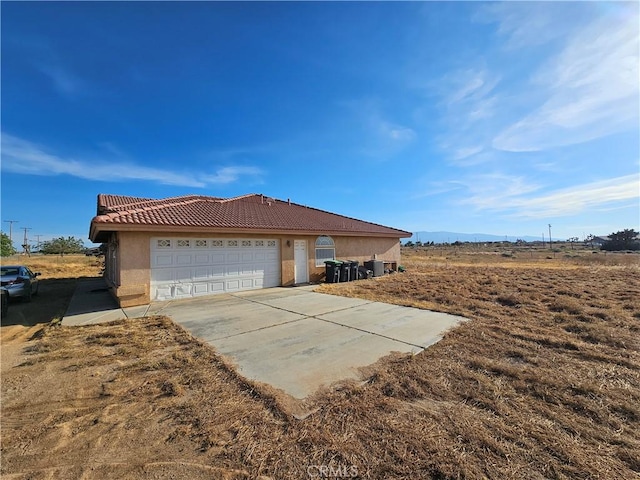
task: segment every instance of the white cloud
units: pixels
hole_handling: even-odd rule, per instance
[[[594,209],[607,210],[620,208],[619,204],[623,202],[627,204],[634,199],[631,205],[640,206],[640,175],[634,174],[600,181],[558,190],[538,197],[517,200],[514,205],[518,216],[537,218],[567,216]]]
[[[568,216],[591,210],[599,210],[616,208],[632,206],[638,207],[640,199],[640,176],[636,174],[613,178],[570,187],[536,195],[530,195],[542,190],[541,186],[529,183],[522,177],[497,174],[479,176],[461,182],[467,189],[470,195],[458,203],[472,206],[479,210],[485,210],[504,214],[506,216],[517,218],[546,218]]]
[[[538,2],[493,2],[482,5],[475,15],[475,20],[485,23],[495,22],[499,23],[497,33],[507,39],[502,45],[508,50],[513,50],[545,44],[565,35],[572,29],[576,21],[585,15],[589,14],[590,6],[578,5],[574,2],[547,2],[542,5]]]
[[[495,148],[508,151],[538,151],[560,146],[582,143],[615,133],[638,128],[638,105],[640,101],[639,58],[638,54],[639,32],[637,6],[631,6],[627,15],[622,17],[602,16],[575,34],[568,42],[563,50],[534,75],[532,88],[537,88],[546,93],[546,100],[523,118],[512,124],[496,136],[493,142]]]
[[[240,166],[238,167],[224,167],[217,170],[215,174],[201,176],[202,180],[209,184],[227,184],[236,182],[243,176],[249,176],[258,177],[263,173],[259,168],[253,167],[244,167]]]
[[[2,132],[2,170],[9,172],[22,174],[47,176],[60,175],[69,175],[89,180],[114,182],[123,181],[146,181],[169,185],[203,188],[210,184],[226,184],[235,182],[242,176],[258,176],[262,174],[261,170],[253,167],[222,167],[212,174],[206,173],[201,175],[187,174],[137,165],[132,162],[100,160],[102,161],[79,160],[61,157],[47,152],[41,147],[31,142]]]

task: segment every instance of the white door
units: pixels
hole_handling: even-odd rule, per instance
[[[274,239],[234,239],[157,237],[151,239],[151,300],[163,300],[278,286],[280,285],[280,265],[278,241]]]
[[[307,283],[309,281],[308,274],[308,267],[307,244],[306,240],[294,240],[294,280],[295,284]]]

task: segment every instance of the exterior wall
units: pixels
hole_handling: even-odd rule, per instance
[[[118,237],[118,243],[120,274],[120,281],[115,291],[115,294],[119,301],[121,307],[125,307],[146,304],[150,303],[150,237],[152,236],[145,232],[119,232]]]
[[[123,232],[113,235],[117,242],[116,253],[118,257],[119,275],[119,282],[109,286],[122,307],[150,304],[150,241],[152,237],[213,238],[266,238],[280,240],[281,286],[291,286],[295,283],[294,240],[307,240],[307,253],[309,281],[313,283],[324,281],[325,273],[325,266],[315,267],[315,242],[319,235],[280,235],[258,234],[222,234],[212,233],[207,235],[171,232]],[[337,259],[357,260],[361,265],[364,261],[376,258],[380,260],[400,262],[400,244],[398,238],[350,237],[342,237],[332,236],[335,244]]]
[[[331,236],[335,243],[336,255],[336,259],[349,260],[358,261],[360,265],[369,260],[375,259],[392,262],[400,263],[400,258],[401,254],[399,238],[357,237],[345,237]],[[310,254],[311,258],[310,267],[310,282],[320,282],[325,280],[325,267],[315,267],[315,241],[317,237],[316,235],[311,242]]]

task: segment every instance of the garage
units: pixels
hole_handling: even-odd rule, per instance
[[[281,285],[280,273],[279,242],[275,239],[152,237],[151,242],[151,270],[150,295],[152,300],[167,300],[272,287]]]

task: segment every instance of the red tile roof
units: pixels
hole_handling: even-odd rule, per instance
[[[95,242],[105,241],[105,233],[122,230],[137,231],[162,230],[226,232],[233,231],[241,232],[336,234],[357,236],[410,237],[412,233],[288,202],[274,199],[258,194],[251,194],[227,199],[197,195],[191,195],[159,199],[155,199],[98,194],[97,216],[92,219],[90,237]]]

